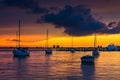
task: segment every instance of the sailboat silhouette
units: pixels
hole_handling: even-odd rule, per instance
[[[18,48],[17,48],[12,51],[14,56],[16,57],[23,56],[29,56],[30,53],[29,53],[28,49],[24,48],[21,47],[20,43],[21,39],[20,35],[22,34],[20,33],[21,27],[21,21],[19,20],[18,35]]]
[[[96,35],[95,33],[94,42],[94,48],[92,52],[93,57],[94,56],[98,56],[99,54],[99,52],[97,48],[96,47]]]
[[[52,50],[50,49],[48,49],[48,30],[47,28],[47,32],[46,41],[46,48],[45,53],[48,54],[52,54]]]
[[[71,53],[74,53],[76,51],[73,47],[73,35],[72,37],[72,48],[70,50]]]

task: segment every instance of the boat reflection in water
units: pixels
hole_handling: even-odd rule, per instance
[[[29,79],[27,75],[28,73],[28,69],[27,58],[29,57],[25,56],[27,57],[23,56],[19,56],[21,57],[13,57],[14,62],[15,62],[14,66],[15,70],[15,74],[16,72],[15,76],[17,80]]]
[[[83,80],[95,80],[94,73],[95,75],[95,64],[93,63],[94,64],[88,63],[90,64],[86,63],[81,63],[81,68],[83,76]]]
[[[75,52],[75,54],[72,54],[68,51],[54,51],[53,54],[47,56],[44,51],[31,51],[30,57],[22,58],[13,58],[12,54],[11,56],[11,51],[0,51],[0,80],[119,80],[120,78],[120,57],[120,52],[101,52],[99,57],[96,59],[95,57],[95,63],[93,64],[89,64],[81,63],[80,57],[84,56],[85,55],[91,55],[91,52],[85,52],[87,53],[81,52]]]

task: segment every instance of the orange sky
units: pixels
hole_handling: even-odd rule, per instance
[[[21,38],[21,46],[30,46],[35,47],[39,46],[40,47],[44,47],[45,45],[46,40],[44,39],[46,39],[46,35],[22,35]],[[71,47],[72,45],[72,38],[71,36],[67,36],[63,37],[65,36],[59,37],[53,37],[51,36],[53,35],[49,36],[49,41],[48,39],[49,44],[47,45],[51,46],[56,45],[60,45],[60,47]],[[120,45],[119,41],[120,39],[119,37],[120,35],[116,34],[117,35],[97,35],[97,45],[107,46],[108,44],[113,43],[116,45]],[[76,47],[86,47],[93,46],[94,40],[94,35],[90,36],[86,36],[78,37],[73,37],[73,46]],[[12,46],[16,46],[17,44],[17,42],[13,41],[12,40],[16,38],[14,35],[9,36],[5,35],[2,35],[0,38],[0,46],[10,46],[8,47]]]

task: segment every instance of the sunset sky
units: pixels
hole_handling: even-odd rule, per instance
[[[107,46],[108,44],[113,43],[116,45],[120,45],[119,41],[120,39],[120,11],[120,0],[0,0],[0,46],[17,46],[17,41],[16,43],[17,38],[16,34],[18,30],[18,21],[20,18],[21,22],[21,46],[45,46],[46,35],[46,31],[48,28],[49,32],[49,46],[55,45],[59,45],[62,47],[70,47],[72,44],[72,35],[73,37],[73,43],[74,47],[84,47],[93,46],[94,40],[94,35],[96,32],[97,36],[97,45]]]

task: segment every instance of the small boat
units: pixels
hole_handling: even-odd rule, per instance
[[[46,49],[45,52],[47,54],[52,54],[52,50],[50,49]]]
[[[97,50],[96,47],[96,35],[95,33],[94,44],[94,50],[92,52],[93,57],[94,56],[98,56],[99,54],[98,48]]]
[[[99,55],[99,51],[95,49],[95,50],[92,51],[92,55],[94,56],[98,56]]]
[[[73,48],[71,49],[70,50],[71,53],[75,53],[76,50]]]
[[[116,47],[115,45],[111,43],[112,44],[110,44],[106,47],[107,49],[107,51],[113,51],[117,48]]]
[[[76,50],[73,48],[73,35],[72,37],[72,48],[70,50],[71,53],[75,53]]]
[[[94,58],[94,56],[86,55],[82,57],[81,58],[82,63],[94,63],[95,56]]]
[[[14,58],[15,57],[24,56],[22,57],[26,56],[29,56],[30,53],[29,52],[26,48],[18,48],[14,50],[13,51]]]
[[[46,43],[46,48],[45,53],[48,54],[52,54],[52,50],[50,49],[48,49],[48,30],[47,28],[47,32]]]
[[[29,56],[30,54],[27,48],[24,48],[20,47],[20,29],[21,25],[20,27],[21,23],[19,19],[19,24],[18,37],[19,38],[18,41],[18,48],[17,48],[12,51],[14,56],[16,57],[23,56],[24,57],[25,56]]]

